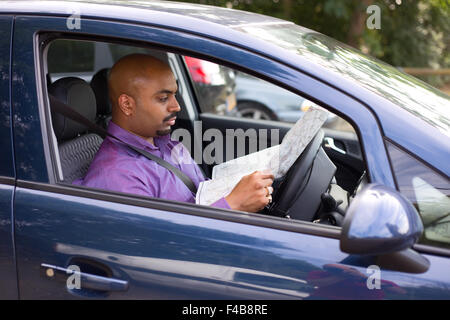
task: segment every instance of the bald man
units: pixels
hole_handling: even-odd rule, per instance
[[[109,95],[112,105],[112,118],[107,131],[124,142],[145,150],[167,161],[189,176],[197,187],[205,178],[197,165],[181,143],[170,139],[171,126],[175,124],[177,112],[181,111],[175,96],[178,89],[174,75],[167,64],[149,55],[133,54],[120,59],[111,69],[108,81]],[[90,187],[187,202],[195,203],[195,196],[176,175],[162,166],[132,150],[124,144],[107,136],[92,162],[85,178],[73,183]],[[274,175],[257,171],[242,178],[229,195],[215,202],[212,206],[229,209],[251,212],[258,212],[272,200],[269,191]],[[184,160],[174,162],[173,153]],[[177,146],[177,152],[171,152]]]

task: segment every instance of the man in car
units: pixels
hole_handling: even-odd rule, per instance
[[[192,180],[196,187],[205,179],[198,166],[181,143],[170,139],[171,126],[175,124],[177,112],[181,110],[175,96],[178,89],[176,80],[169,66],[165,63],[149,55],[134,54],[121,58],[111,69],[108,81],[109,93],[112,104],[112,118],[108,127],[108,132],[122,141],[151,153],[165,160],[178,168]],[[180,201],[195,203],[195,196],[177,176],[164,167],[132,150],[124,144],[110,137],[106,137],[92,162],[84,180],[74,182],[85,186]],[[271,201],[270,189],[274,178],[271,173],[257,171],[242,178],[229,195],[212,204],[216,207],[251,212],[258,212]],[[182,159],[173,159],[174,154]],[[172,152],[176,146],[178,152]]]

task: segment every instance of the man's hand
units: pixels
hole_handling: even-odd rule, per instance
[[[268,196],[268,187],[272,185],[274,177],[273,174],[266,172],[256,171],[251,174],[243,177],[240,181],[234,188],[230,194],[225,198],[232,210],[237,210],[249,212],[256,212],[261,210],[268,204],[270,199]]]

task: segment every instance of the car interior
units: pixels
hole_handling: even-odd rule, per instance
[[[42,56],[42,62],[50,105],[51,120],[47,124],[51,129],[50,144],[54,150],[53,165],[57,183],[71,185],[73,181],[83,178],[103,139],[97,132],[55,111],[51,103],[55,99],[69,107],[91,122],[106,129],[111,118],[111,104],[108,97],[108,72],[115,62],[124,56],[133,53],[146,53],[166,62],[171,66],[179,86],[177,99],[181,107],[173,131],[181,127],[190,132],[193,139],[193,145],[185,144],[194,159],[194,154],[203,150],[210,143],[202,138],[204,131],[213,128],[224,134],[223,143],[240,140],[245,142],[244,154],[234,145],[234,149],[212,164],[201,161],[200,166],[206,177],[210,178],[214,165],[252,152],[250,145],[255,137],[245,135],[246,130],[255,129],[260,149],[280,143],[293,124],[276,121],[257,120],[240,117],[235,114],[216,114],[202,111],[200,106],[205,104],[195,87],[194,80],[187,67],[183,55],[152,48],[120,43],[49,37]],[[367,182],[365,166],[357,133],[344,119],[337,117],[340,124],[324,125],[314,137],[284,176],[274,181],[273,202],[259,213],[263,214],[337,226],[341,226],[346,209],[358,190]],[[260,134],[262,128],[271,133],[264,136]],[[228,129],[235,129],[232,135]],[[215,106],[211,106],[210,110],[216,110]]]

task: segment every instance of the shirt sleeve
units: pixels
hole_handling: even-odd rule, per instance
[[[157,195],[156,191],[152,187],[145,184],[135,173],[128,170],[121,169],[107,170],[100,169],[102,170],[95,170],[88,173],[82,182],[77,184],[89,187],[121,192],[152,197],[156,197]]]
[[[231,209],[231,208],[228,203],[224,197],[222,197],[222,198],[212,204],[211,205],[211,206],[219,208],[228,209],[232,210]]]

